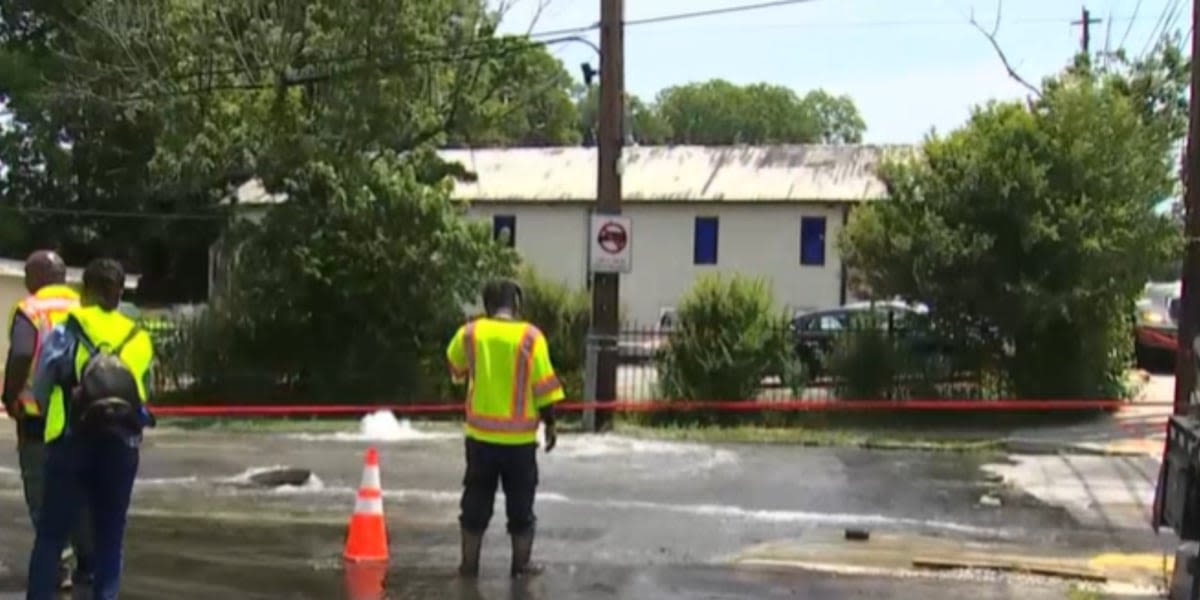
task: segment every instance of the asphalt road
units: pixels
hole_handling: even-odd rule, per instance
[[[1106,511],[1106,519],[1091,519],[1070,501],[1054,506],[1055,497],[1030,483],[1037,466],[1000,457],[765,446],[713,446],[640,441],[612,436],[564,438],[555,452],[542,457],[537,556],[549,564],[549,573],[527,588],[513,589],[502,575],[508,556],[501,499],[486,547],[485,577],[477,591],[462,588],[451,572],[457,558],[457,503],[462,464],[462,441],[456,432],[425,434],[402,430],[386,432],[396,439],[379,443],[392,558],[387,584],[392,598],[765,598],[788,597],[1063,598],[1063,585],[1013,580],[959,579],[952,584],[920,578],[848,577],[798,571],[766,572],[728,565],[750,547],[777,542],[799,545],[848,527],[871,529],[874,534],[917,535],[971,544],[977,549],[1000,544],[1067,556],[1112,551],[1156,551],[1170,545],[1150,534],[1137,511]],[[354,434],[255,434],[156,432],[145,448],[128,545],[127,598],[340,598],[340,545],[362,469],[363,438]],[[0,565],[0,597],[19,588],[30,535],[20,502],[14,455],[0,455]],[[264,489],[247,486],[250,471],[275,466],[309,468],[316,476],[300,488]],[[1131,499],[1115,492],[1089,501],[1085,490],[1082,505],[1125,506]],[[1006,468],[1010,483],[1001,482],[995,471]],[[0,444],[11,443],[11,434],[0,434]]]

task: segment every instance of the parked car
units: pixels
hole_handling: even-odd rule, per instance
[[[929,312],[923,304],[912,305],[899,301],[861,302],[850,303],[834,309],[820,310],[797,315],[790,323],[797,356],[811,377],[820,376],[825,370],[825,360],[839,336],[845,334],[855,326],[855,319],[874,314],[877,325],[897,335],[908,335],[913,321]],[[918,345],[924,346],[924,340],[919,340]]]
[[[660,319],[652,329],[637,331],[624,335],[619,342],[619,354],[621,362],[632,363],[643,362],[652,360],[668,341],[672,327],[675,321],[675,308],[667,307],[660,310]]]
[[[1177,350],[1177,332],[1181,306],[1181,281],[1147,283],[1141,298],[1136,302],[1135,347],[1138,363],[1143,366],[1148,363],[1169,360]]]

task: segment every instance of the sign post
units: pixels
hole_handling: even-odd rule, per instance
[[[594,273],[629,273],[632,266],[632,222],[628,216],[593,214],[591,219],[589,253],[590,271]]]

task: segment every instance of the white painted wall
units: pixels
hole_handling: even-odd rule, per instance
[[[841,262],[835,246],[843,221],[841,205],[806,203],[627,203],[622,212],[633,219],[632,272],[621,277],[621,298],[627,321],[642,324],[656,323],[661,307],[673,306],[679,297],[690,288],[698,275],[711,272],[738,273],[766,278],[772,284],[776,301],[781,308],[810,309],[838,306],[841,298]],[[516,215],[516,248],[541,274],[575,287],[585,286],[587,269],[588,205],[579,203],[538,204],[518,202],[477,202],[470,208],[471,215],[490,220],[493,215]],[[800,266],[800,222],[802,216],[826,216],[826,262],[823,267]],[[694,220],[698,215],[719,217],[718,265],[693,265]]]

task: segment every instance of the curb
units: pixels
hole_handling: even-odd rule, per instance
[[[867,576],[901,578],[954,579],[953,573],[957,570],[911,568],[894,568],[832,563],[828,562],[784,559],[754,558],[746,558],[732,563],[735,567],[817,572],[848,576]],[[1066,573],[1047,574],[1021,573],[1019,569],[1014,571],[999,570],[995,572],[1011,576],[1031,575],[1045,579],[1080,584],[1105,595],[1126,598],[1162,598],[1162,591],[1157,587],[1139,583],[1108,579],[1102,575],[1103,580],[1097,580],[1095,576],[1084,578],[1075,578]]]
[[[1055,455],[1059,454],[1115,457],[1120,456],[1131,457],[1144,456],[1150,458],[1157,458],[1153,455],[1142,450],[1125,449],[1108,446],[1083,443],[1069,443],[1023,438],[1010,438],[1002,441],[1001,446],[1007,452],[1018,454],[1039,455]]]

